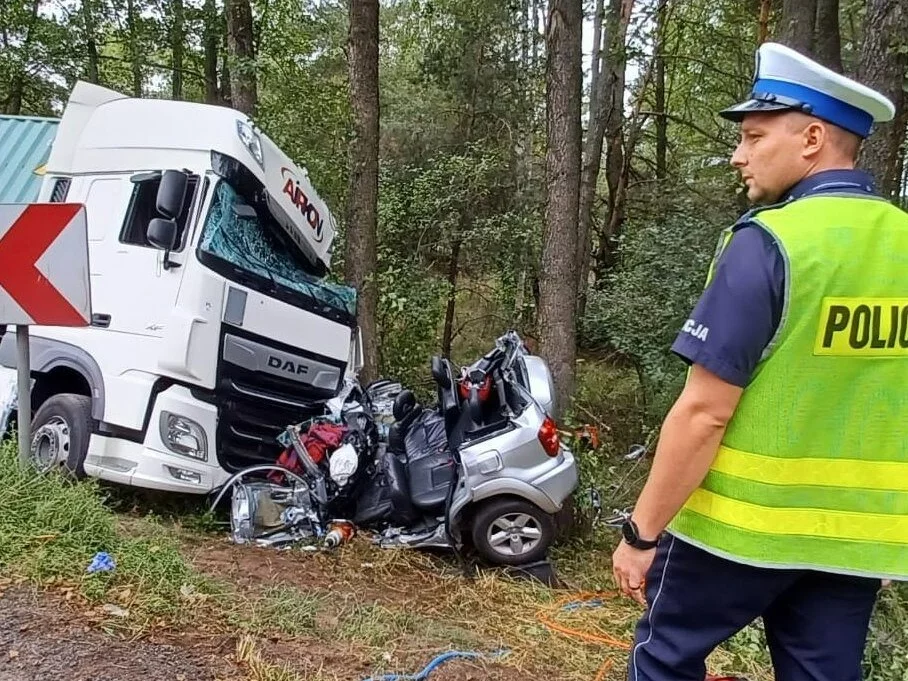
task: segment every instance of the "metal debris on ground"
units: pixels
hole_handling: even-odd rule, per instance
[[[100,609],[105,613],[116,617],[125,618],[129,616],[129,610],[123,608],[119,606],[112,604],[104,604]]]

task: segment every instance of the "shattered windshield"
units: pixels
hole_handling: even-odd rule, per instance
[[[199,246],[200,251],[264,280],[267,292],[272,293],[279,286],[308,298],[317,307],[311,311],[333,317],[356,318],[356,291],[351,287],[333,283],[312,274],[284,242],[277,236],[279,228],[271,216],[260,208],[254,210],[227,181],[220,180],[215,187],[215,194],[205,222]],[[340,314],[329,314],[333,311]]]

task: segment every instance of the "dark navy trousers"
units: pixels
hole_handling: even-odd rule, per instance
[[[666,533],[661,541],[646,583],[647,609],[638,624],[628,666],[628,681],[703,681],[706,673],[705,659],[714,648],[762,616],[777,681],[860,681],[862,659],[869,622],[882,581],[803,570],[768,569],[742,565],[711,554]]]

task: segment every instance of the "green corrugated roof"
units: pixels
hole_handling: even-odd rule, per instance
[[[27,203],[36,201],[42,179],[41,173],[48,158],[53,140],[59,123],[58,119],[0,115],[0,203]]]

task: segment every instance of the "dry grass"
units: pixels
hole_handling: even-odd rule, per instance
[[[303,672],[285,664],[276,664],[266,661],[260,652],[256,641],[252,636],[244,635],[238,639],[235,654],[236,663],[246,672],[249,681],[341,681],[336,674],[321,667],[314,667]]]
[[[13,467],[8,449],[0,459],[3,485],[0,491],[0,571],[43,583],[66,581],[94,607],[107,602],[130,612],[128,616],[105,617],[102,625],[120,636],[139,636],[150,630],[180,629],[207,636],[242,636],[237,653],[252,681],[294,681],[298,678],[326,681],[332,677],[319,664],[338,654],[374,674],[383,666],[407,669],[446,650],[457,649],[489,653],[507,649],[508,654],[492,664],[514,669],[519,678],[546,678],[555,681],[591,681],[595,678],[621,679],[626,665],[626,648],[642,610],[627,599],[604,597],[601,607],[563,611],[558,602],[573,593],[610,589],[608,542],[560,553],[559,572],[571,588],[560,592],[489,570],[467,579],[453,560],[405,550],[378,550],[362,537],[332,553],[272,552],[266,555],[206,538],[184,526],[146,521],[129,523],[126,533],[91,484],[71,484],[51,478],[28,478]],[[716,655],[710,671],[747,673],[754,681],[771,678],[760,661],[758,632],[750,632]],[[201,575],[191,564],[191,552],[207,541],[241,565],[247,560],[243,583],[228,581],[222,570]],[[108,549],[117,558],[117,569],[110,574],[85,575],[85,568],[94,551]],[[294,642],[285,651],[256,647],[256,641]],[[310,659],[292,660],[287,654],[304,647],[313,653]],[[277,563],[271,571],[258,570],[265,558]],[[605,659],[613,663],[608,677],[600,675]],[[586,632],[586,637],[564,632]]]

